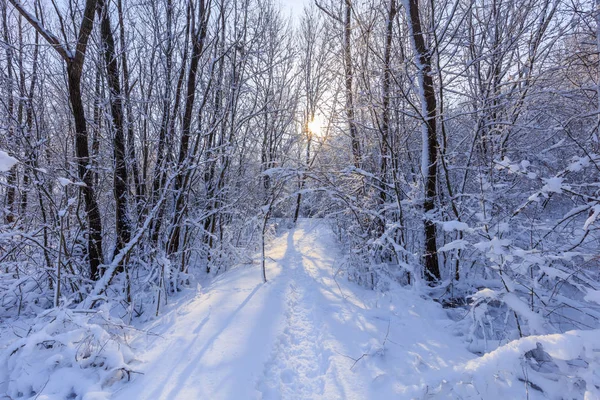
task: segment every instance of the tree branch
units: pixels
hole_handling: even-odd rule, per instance
[[[13,6],[34,28],[61,56],[64,60],[68,62],[73,59],[73,55],[70,49],[65,45],[61,43],[57,36],[45,28],[41,22],[33,15],[28,12],[18,0],[8,0]]]
[[[97,5],[97,0],[87,0],[86,2],[84,11],[77,42],[75,55],[74,53],[73,58],[80,70],[83,65],[84,60],[88,41],[90,35],[93,28],[96,5]]]
[[[319,4],[318,0],[315,0],[315,4],[321,11],[325,12],[328,16],[337,21],[341,23],[343,23],[343,20],[339,17],[335,15],[330,11],[320,4]]]

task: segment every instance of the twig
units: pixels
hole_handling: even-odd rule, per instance
[[[350,370],[352,370],[357,363],[363,358],[366,356],[370,355],[366,353],[362,353],[364,354],[359,357],[359,358],[355,360],[354,364],[350,367]]]

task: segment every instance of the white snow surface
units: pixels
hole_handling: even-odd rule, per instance
[[[545,184],[542,188],[542,192],[545,193],[562,193],[563,189],[564,188],[568,188],[563,184],[564,178],[560,177],[551,177],[553,178],[544,179]]]
[[[301,219],[296,228],[282,233],[271,242],[268,250],[267,283],[262,283],[259,259],[255,258],[253,265],[238,266],[218,276],[197,291],[189,290],[169,304],[158,318],[138,325],[139,330],[122,329],[120,322],[109,323],[109,319],[58,311],[59,318],[42,317],[32,332],[23,327],[24,338],[13,340],[0,353],[0,399],[5,392],[7,398],[56,400],[68,398],[87,400],[174,399],[459,399],[600,399],[600,330],[572,331],[561,334],[542,334],[500,344],[496,349],[480,356],[468,351],[468,322],[474,315],[466,309],[454,309],[450,314],[416,287],[393,287],[385,293],[365,289],[347,280],[343,274],[345,257],[326,221]],[[491,289],[482,289],[474,298],[479,303],[498,298],[499,294]],[[3,341],[10,335],[10,323],[0,331]],[[521,305],[511,298],[511,308]],[[540,317],[531,311],[527,319]]]
[[[141,363],[131,367],[144,375],[135,374],[132,382],[121,384],[114,394],[115,399],[318,399],[413,398],[424,393],[429,372],[439,371],[476,358],[452,332],[452,323],[438,304],[423,298],[413,291],[401,289],[393,293],[383,294],[364,289],[336,274],[342,263],[342,255],[326,222],[304,220],[294,229],[284,233],[273,241],[268,252],[267,284],[262,284],[259,264],[236,268],[219,277],[192,299],[176,307],[146,328],[157,335],[141,335],[131,343]]]
[[[57,179],[60,184],[60,185],[64,187],[74,183],[70,180],[70,179],[62,177],[58,177]]]
[[[138,360],[130,366],[141,374],[132,374],[134,380],[113,385],[113,398],[120,400],[139,399],[438,399],[524,398],[535,399],[574,398],[597,399],[600,393],[600,331],[572,331],[564,334],[540,335],[506,343],[481,357],[467,351],[465,326],[451,320],[443,308],[416,289],[398,287],[385,293],[368,290],[348,281],[340,272],[344,257],[328,225],[322,220],[300,220],[297,227],[276,237],[268,249],[267,284],[262,283],[258,258],[252,266],[238,267],[218,277],[193,298],[171,306],[171,310],[146,327],[147,332],[130,342]]]
[[[446,244],[445,245],[438,249],[438,251],[443,252],[450,251],[456,249],[463,249],[467,247],[468,243],[467,241],[460,239],[459,239]]]
[[[0,172],[7,172],[19,161],[13,157],[9,155],[4,151],[0,150]]]
[[[470,231],[468,224],[455,220],[451,221],[446,221],[442,222],[442,226],[444,231],[448,232],[457,231]]]

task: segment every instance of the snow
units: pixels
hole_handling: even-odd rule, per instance
[[[532,165],[528,160],[523,160],[520,162],[512,162],[509,158],[505,156],[502,160],[495,160],[496,167],[495,168],[499,170],[507,170],[509,174],[520,173],[528,175],[527,169]]]
[[[588,289],[585,299],[587,301],[594,302],[598,304],[600,304],[600,290]]]
[[[128,363],[132,361],[134,355],[120,338],[124,332],[122,322],[111,318],[106,309],[87,314],[75,313],[71,310],[55,309],[36,318],[35,323],[23,337],[12,342],[0,355],[0,396],[4,392],[7,398],[59,400],[73,398],[92,400],[110,399],[110,386],[124,378],[129,373]]]
[[[69,185],[72,184],[73,184],[73,182],[67,178],[62,177],[58,177],[57,179],[60,185],[64,187]]]
[[[316,398],[327,399],[406,398],[426,390],[428,374],[466,362],[477,357],[466,350],[459,337],[452,335],[451,322],[440,305],[424,298],[416,291],[400,288],[384,294],[364,289],[348,281],[339,272],[343,257],[328,226],[324,222],[303,220],[298,227],[277,237],[268,250],[268,283],[262,284],[258,259],[253,267],[237,267],[202,289],[194,299],[188,300],[146,327],[153,335],[140,335],[132,343],[141,361],[134,369],[144,373],[134,377],[133,382],[123,384],[114,394],[115,399],[126,400],[134,398],[163,399],[301,399]]]
[[[469,231],[470,229],[468,225],[466,223],[454,220],[455,221],[446,221],[442,223],[443,230],[447,232],[456,231]]]
[[[167,306],[160,317],[145,323],[137,322],[137,330],[123,330],[123,323],[111,321],[107,310],[52,310],[41,316],[31,332],[9,344],[0,355],[0,392],[15,398],[107,400],[158,399],[390,399],[573,398],[597,399],[600,394],[600,331],[570,331],[563,334],[537,335],[498,344],[496,349],[480,356],[467,351],[471,337],[463,327],[468,309],[445,310],[424,293],[422,288],[393,286],[385,292],[370,291],[351,282],[344,275],[345,256],[325,220],[300,219],[296,228],[280,233],[267,247],[267,283],[262,283],[259,257],[254,257],[253,264],[235,267],[198,287],[197,291],[189,289]],[[513,294],[482,287],[472,298],[475,302],[474,313],[489,302],[501,300],[526,320],[536,333],[546,329],[541,316]],[[492,253],[509,243],[495,238],[481,246]],[[588,290],[589,300],[596,301],[599,291]],[[462,246],[461,241],[454,241],[449,247]]]
[[[59,183],[62,187],[65,187],[72,184],[73,185],[84,187],[87,185],[83,182],[75,181],[75,182],[67,178],[62,177],[58,177],[57,179]]]
[[[497,292],[493,290],[488,288],[485,288],[480,290],[471,297],[476,301],[480,300],[485,299],[495,299],[499,296]]]
[[[597,218],[600,213],[600,205],[598,204],[596,205],[595,205],[591,208],[591,212],[589,216],[585,222],[583,228],[584,230],[588,230],[591,225],[595,222]]]
[[[571,172],[578,172],[582,170],[590,165],[590,158],[586,156],[587,157],[579,157],[575,156],[573,159],[572,163],[567,167],[567,170]]]
[[[551,177],[553,178],[544,179],[545,184],[542,188],[542,192],[545,193],[552,193],[550,192],[558,193],[562,193],[563,188],[563,184],[564,178],[558,177]]]
[[[468,242],[464,240],[460,239],[459,239],[446,244],[440,248],[439,249],[438,251],[444,252],[449,251],[456,249],[465,249],[468,244]]]
[[[9,155],[4,151],[0,150],[0,172],[8,172],[14,165],[18,163],[18,160],[13,157]]]
[[[539,195],[540,197],[539,193],[534,193],[528,197],[528,201],[533,202],[539,202],[540,200]]]
[[[532,331],[535,333],[542,333],[548,330],[543,326],[545,325],[543,319],[541,315],[531,310],[528,305],[513,293],[505,293],[502,299],[505,304],[506,304],[520,316],[522,316],[526,318]]]
[[[494,236],[491,240],[487,240],[479,242],[473,245],[473,246],[481,251],[486,251],[490,255],[508,255],[507,247],[511,244],[511,240],[507,239],[500,239]]]
[[[458,383],[448,390],[454,396],[449,398],[507,398],[552,399],[567,398],[596,399],[600,398],[600,374],[600,330],[570,331],[563,334],[557,334],[533,336],[513,341],[482,357],[470,361],[456,369]]]

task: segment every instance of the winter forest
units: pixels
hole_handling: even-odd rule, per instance
[[[315,0],[279,2],[275,0],[0,0],[0,395],[4,399],[600,399],[600,0]]]

